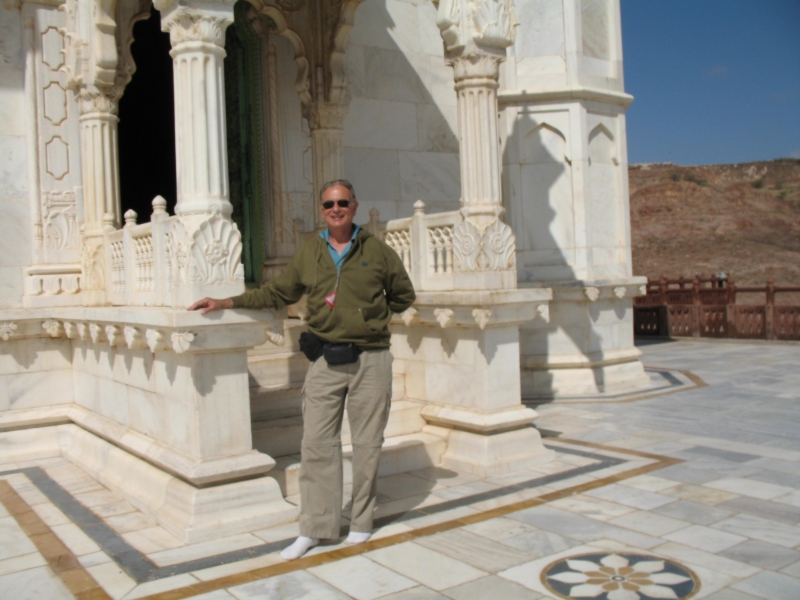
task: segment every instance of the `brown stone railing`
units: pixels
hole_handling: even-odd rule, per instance
[[[636,336],[681,337],[701,337],[774,340],[800,340],[800,301],[796,300],[800,295],[800,287],[776,286],[771,277],[765,286],[737,286],[732,278],[715,276],[707,277],[698,275],[691,279],[687,278],[648,280],[646,295],[634,298],[634,331]],[[764,303],[737,302],[737,295],[763,294]],[[776,296],[779,300],[795,298],[794,303],[776,301]]]

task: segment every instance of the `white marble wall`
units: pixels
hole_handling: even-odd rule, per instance
[[[5,2],[0,7],[0,213],[2,217],[0,221],[0,308],[22,307],[23,283],[23,268],[31,263],[31,233],[27,185],[24,88],[24,70],[23,31],[20,12],[17,4]]]
[[[74,398],[71,360],[72,356],[70,340],[53,340],[42,338],[30,338],[18,340],[0,341],[0,412],[44,407],[72,403]]]
[[[358,7],[347,53],[347,61],[350,108],[345,124],[345,168],[359,195],[360,209],[357,222],[367,222],[369,210],[377,207],[383,220],[412,216],[414,201],[424,199],[428,213],[459,209],[460,187],[456,101],[452,69],[444,64],[442,40],[436,24],[436,9],[430,0],[367,0]]]

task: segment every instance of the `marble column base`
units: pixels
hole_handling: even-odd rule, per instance
[[[445,429],[429,425],[423,431],[437,434],[447,438],[447,450],[441,458],[441,466],[468,473],[484,478],[502,474],[548,462],[554,458],[554,452],[545,448],[539,432],[532,427],[491,434],[485,434],[453,429]]]

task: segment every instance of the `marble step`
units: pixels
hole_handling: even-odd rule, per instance
[[[279,384],[274,386],[255,386],[250,388],[251,418],[254,422],[295,417],[302,415],[302,393],[303,378],[299,382]],[[404,373],[393,373],[392,402],[400,401],[405,395],[404,380]]]
[[[302,417],[298,414],[277,418],[273,418],[262,420],[254,420],[252,425],[253,447],[258,450],[276,458],[299,453],[302,435]],[[385,434],[386,439],[419,432],[426,423],[420,414],[423,404],[405,400],[393,401]],[[344,446],[351,443],[350,427],[345,413],[342,426],[342,439]]]
[[[302,415],[302,381],[297,385],[277,388],[255,387],[250,389],[250,397],[251,419],[254,423],[295,417]]]
[[[438,465],[442,455],[446,451],[447,443],[445,439],[433,434],[421,432],[387,438],[382,448],[379,476],[387,476]],[[300,454],[295,454],[275,459],[278,465],[267,474],[278,482],[285,497],[295,496],[299,494],[299,482]],[[344,485],[352,483],[352,446],[346,444],[343,448],[343,457]]]

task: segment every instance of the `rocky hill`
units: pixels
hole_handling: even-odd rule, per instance
[[[655,278],[661,275],[690,277],[697,273],[711,274],[722,271],[733,276],[740,285],[763,285],[770,276],[780,285],[800,285],[800,159],[780,159],[772,161],[741,164],[684,167],[669,163],[631,165],[629,169],[630,197],[634,274]]]

